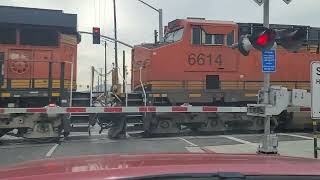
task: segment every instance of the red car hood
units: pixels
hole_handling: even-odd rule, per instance
[[[33,161],[10,167],[0,169],[0,179],[43,179],[47,180],[52,179],[112,179],[141,176],[166,174],[185,173],[204,173],[227,172],[238,172],[247,175],[320,175],[320,161],[311,159],[275,156],[255,155],[216,154],[212,153],[208,154],[202,154],[189,153],[187,154],[153,154],[131,155],[103,155],[79,157],[60,159],[56,159]]]

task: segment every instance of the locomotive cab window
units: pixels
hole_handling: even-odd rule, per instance
[[[234,38],[235,40],[234,35],[235,35],[233,30],[232,32],[228,33],[226,37],[226,42],[228,47],[231,47],[234,43]]]
[[[57,31],[50,29],[32,28],[25,28],[27,29],[22,29],[20,32],[20,39],[21,45],[25,45],[42,46],[58,46],[58,38],[59,36]]]
[[[200,45],[201,44],[202,36],[202,29],[199,27],[193,27],[192,30],[192,44],[196,45]]]
[[[0,28],[0,44],[16,44],[16,29],[14,28]]]
[[[165,37],[164,41],[169,43],[172,42],[176,42],[182,39],[184,30],[182,27],[181,29],[175,30],[177,31],[170,32],[165,35]]]
[[[205,43],[205,45],[224,45],[224,35],[222,34],[206,34]]]

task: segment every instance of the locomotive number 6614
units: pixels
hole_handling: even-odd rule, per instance
[[[223,62],[222,55],[220,54],[213,56],[212,54],[208,54],[200,53],[198,54],[192,53],[188,55],[188,59],[187,60],[189,65],[209,65],[218,64],[216,65],[222,66]]]

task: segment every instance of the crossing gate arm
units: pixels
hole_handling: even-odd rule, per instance
[[[79,113],[87,114],[108,113],[142,113],[146,112],[163,113],[247,113],[247,107],[229,107],[207,106],[135,106],[131,107],[56,107],[34,108],[0,108],[0,114],[14,114],[37,113],[56,114]],[[310,108],[306,107],[290,107],[286,110],[289,112],[310,112]]]

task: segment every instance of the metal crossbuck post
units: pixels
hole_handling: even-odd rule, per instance
[[[273,67],[269,68],[271,67],[266,68],[268,71],[263,70],[264,74],[264,79],[263,96],[263,100],[262,105],[263,103],[266,107],[270,105],[270,101],[269,97],[270,93],[270,72],[274,72],[276,71],[275,50],[271,50],[274,52],[269,51],[265,51],[262,55],[262,59],[267,63],[263,65],[268,65]],[[262,145],[258,147],[258,153],[277,154],[278,152],[278,140],[276,134],[271,134],[270,131],[270,121],[271,115],[266,115],[265,118],[265,124],[264,135],[262,141]],[[263,16],[263,24],[265,28],[269,28],[270,24],[269,23],[269,14],[270,10],[269,8],[270,4],[270,0],[254,0],[257,4],[261,6],[262,4],[264,5]],[[271,55],[275,58],[271,59],[266,56],[269,53],[271,54],[267,56]],[[292,1],[290,0],[282,0],[286,3],[288,4]],[[264,60],[268,58],[268,62]],[[272,63],[270,60],[272,59]]]
[[[320,149],[317,144],[318,134],[319,134],[318,127],[318,122],[320,119],[320,61],[316,62],[316,61],[311,63],[311,92],[312,96],[311,101],[311,115],[313,123],[314,144],[314,158],[318,158],[318,150],[320,150]]]

